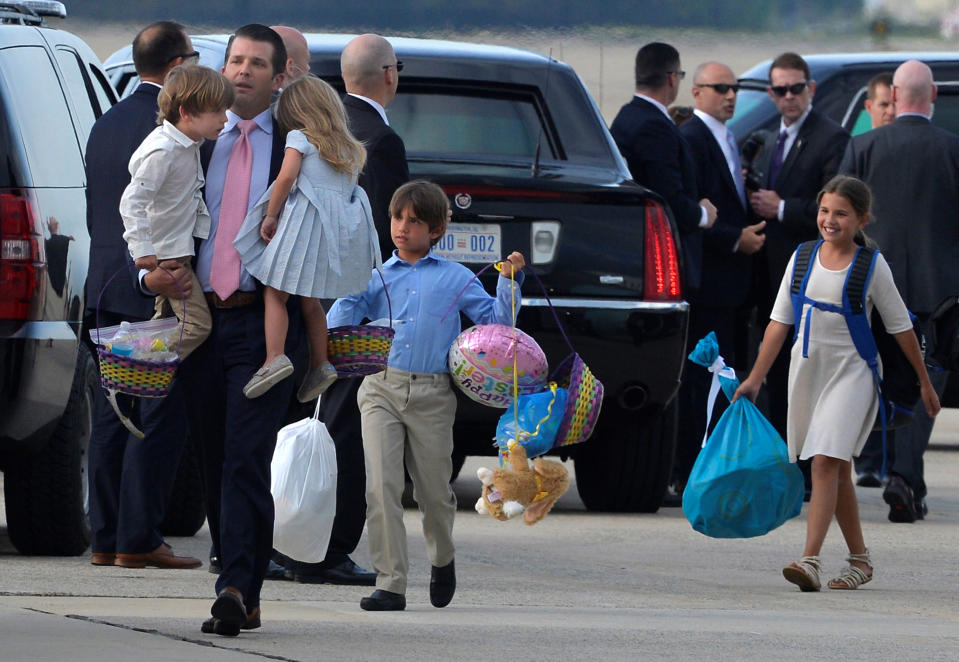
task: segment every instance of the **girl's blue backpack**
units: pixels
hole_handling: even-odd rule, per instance
[[[745,538],[764,535],[800,513],[804,494],[804,480],[797,465],[789,462],[787,446],[778,433],[748,398],[740,398],[728,407],[709,436],[694,465],[683,493],[683,512],[695,531],[714,538]],[[722,364],[714,332],[700,341],[689,359],[710,368],[714,375],[714,393],[720,385],[727,398],[731,398],[739,384],[734,373]]]

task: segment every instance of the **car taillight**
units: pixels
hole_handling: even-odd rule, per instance
[[[16,190],[0,191],[0,319],[27,320],[30,316],[31,308],[38,290],[38,284],[43,274],[43,267],[40,244],[41,235],[36,232],[34,208],[27,193]]]
[[[682,299],[678,251],[664,208],[656,202],[647,201],[645,213],[645,245],[644,298],[653,301],[678,301]]]

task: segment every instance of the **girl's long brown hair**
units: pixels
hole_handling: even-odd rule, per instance
[[[366,151],[362,143],[355,138],[349,130],[345,110],[341,100],[336,92],[330,85],[318,78],[308,75],[295,80],[283,89],[276,106],[276,117],[281,126],[288,131],[295,129],[302,131],[318,151],[320,155],[335,171],[359,175],[366,160]]]

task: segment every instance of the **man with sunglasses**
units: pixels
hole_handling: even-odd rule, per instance
[[[695,167],[687,144],[666,110],[676,100],[685,72],[681,70],[679,53],[673,46],[654,41],[638,50],[635,63],[635,97],[622,107],[609,130],[627,163],[634,181],[661,195],[669,205],[681,233],[686,269],[686,297],[692,301],[700,285],[702,253],[702,230],[712,226],[716,218],[716,210],[712,203],[697,193]]]
[[[201,566],[199,558],[175,556],[160,532],[167,499],[182,454],[186,432],[185,402],[177,379],[166,398],[138,398],[117,394],[117,402],[147,436],[140,440],[126,430],[108,403],[103,389],[96,389],[93,427],[89,447],[90,518],[92,533],[92,563],[97,566],[192,568]],[[153,298],[140,293],[134,270],[112,277],[132,263],[123,236],[124,229],[119,213],[120,198],[131,178],[128,168],[130,157],[146,136],[157,126],[158,96],[166,74],[177,65],[196,60],[197,54],[182,26],[166,20],[145,27],[133,40],[132,58],[141,82],[134,92],[108,110],[93,125],[86,148],[87,195],[87,222],[90,235],[90,265],[86,289],[87,313],[92,315],[99,302],[99,326],[151,319],[154,312]],[[174,260],[160,263],[178,279],[179,286],[166,276],[157,291],[177,299],[190,292],[190,271]]]
[[[716,331],[721,353],[730,366],[746,369],[746,351],[737,352],[737,346],[746,335],[746,318],[744,310],[751,292],[753,255],[763,246],[765,222],[751,223],[738,145],[726,123],[734,114],[739,86],[732,69],[716,61],[700,64],[694,73],[692,91],[695,107],[692,118],[681,125],[680,132],[687,141],[695,164],[698,191],[715,205],[717,212],[715,224],[703,232],[702,283],[697,297],[690,309],[688,340],[691,350],[697,341],[711,331]],[[710,379],[708,370],[688,364],[679,393],[682,410],[691,414],[681,417],[676,453],[675,486],[677,494],[681,491],[700,449],[706,423],[699,413],[705,409]]]
[[[757,311],[759,323],[768,318],[778,287],[791,256],[798,244],[818,237],[816,197],[821,188],[836,174],[849,137],[848,131],[815,110],[811,104],[816,88],[806,61],[796,53],[786,52],[775,58],[770,67],[768,93],[781,115],[779,126],[767,136],[762,151],[753,162],[754,174],[762,186],[749,194],[750,206],[758,218],[766,220],[764,249],[760,252],[756,283]],[[787,343],[767,376],[770,421],[785,439],[789,347]]]

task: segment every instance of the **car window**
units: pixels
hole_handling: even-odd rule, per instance
[[[406,89],[389,105],[390,124],[403,139],[408,153],[412,156],[419,154],[445,155],[453,157],[484,156],[532,159],[544,128],[532,95],[479,96],[475,94],[452,91]],[[540,155],[545,158],[555,158],[548,140],[544,140]]]
[[[58,47],[55,52],[68,92],[72,99],[74,108],[80,123],[80,139],[85,143],[86,138],[94,122],[100,113],[98,101],[93,93],[93,87],[86,71],[77,53],[71,49]]]
[[[11,130],[19,134],[19,142],[23,146],[34,186],[57,187],[82,186],[84,181],[82,156],[64,94],[54,67],[45,50],[40,47],[15,47],[0,50],[0,84],[8,104],[7,112],[12,125]]]
[[[109,109],[116,101],[116,92],[103,73],[97,66],[91,63],[87,63],[88,71],[92,74],[94,81],[93,89],[99,106],[99,111],[97,114],[97,118]]]

